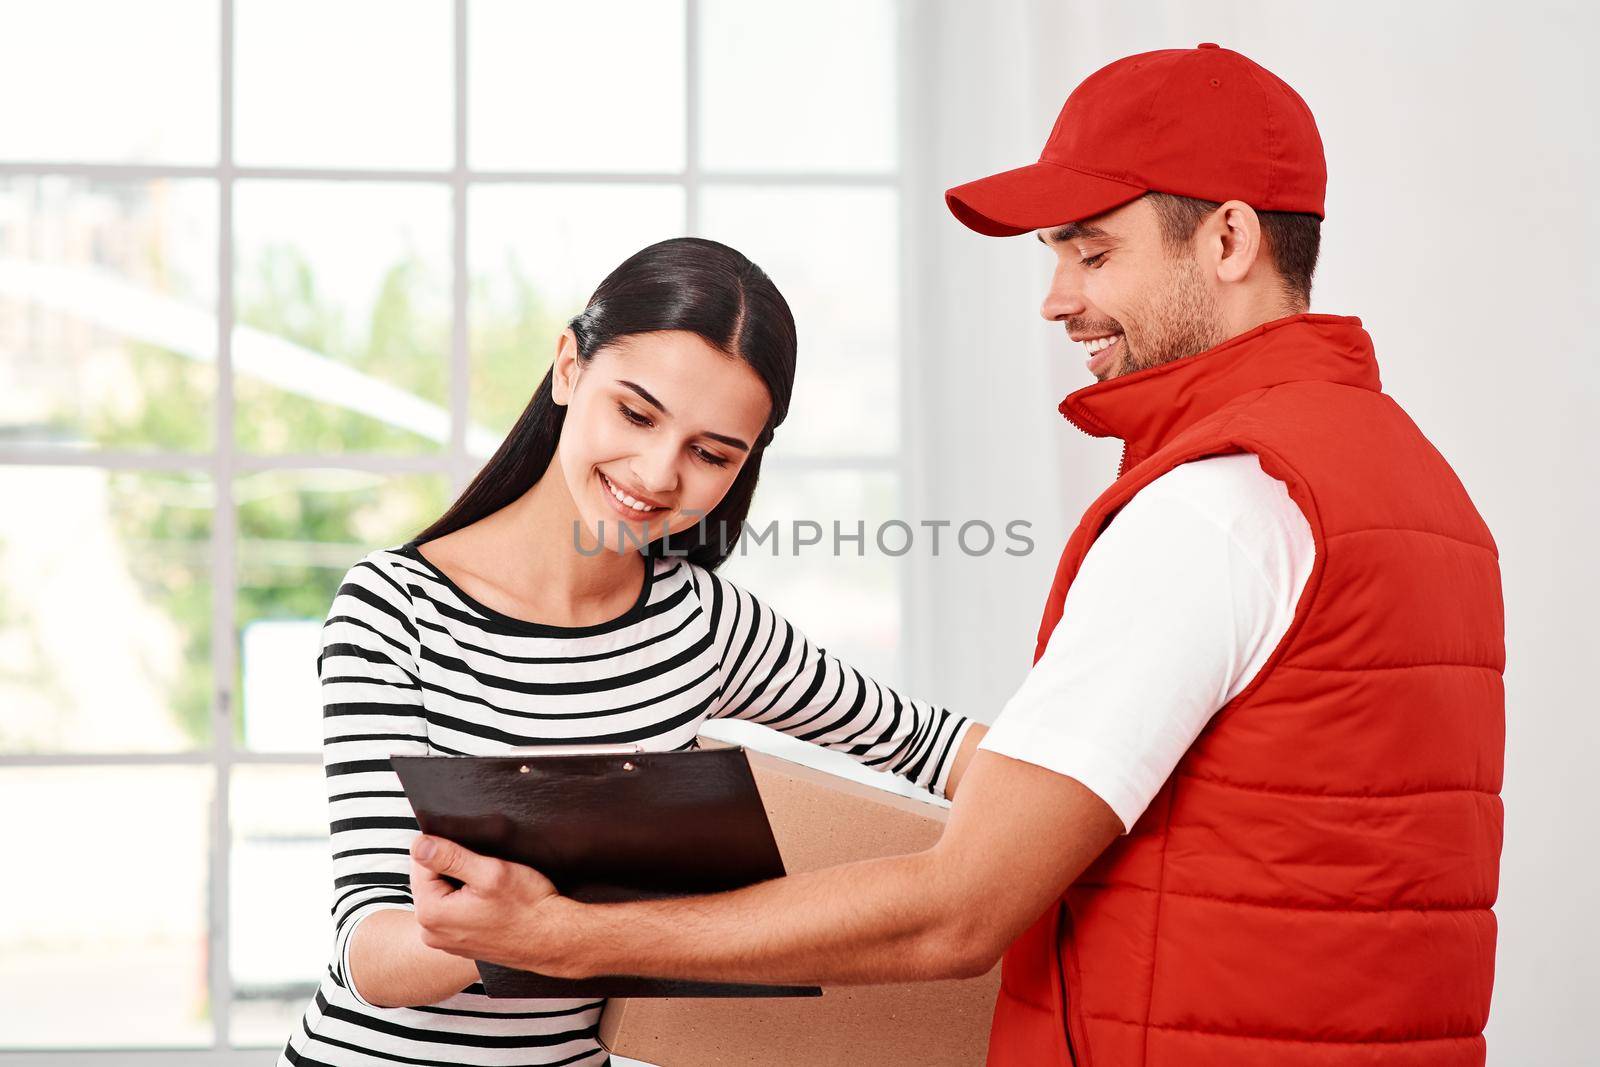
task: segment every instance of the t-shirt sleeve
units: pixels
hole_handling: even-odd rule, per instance
[[[889,771],[942,798],[955,755],[972,724],[963,716],[897,692],[816,646],[783,617],[743,589],[712,572],[697,568],[693,574],[708,615],[719,665],[720,686],[711,717],[741,718],[767,726],[799,739],[844,752],[870,768]]]
[[[349,974],[349,945],[354,930],[364,918],[383,909],[414,909],[409,882],[409,849],[420,828],[388,756],[399,754],[427,754],[428,746],[417,668],[418,632],[412,618],[410,598],[395,571],[371,555],[347,571],[324,623],[318,665],[323,703],[325,781],[328,793],[333,871],[332,915],[334,919],[333,978],[365,1005]]]
[[[1263,473],[1255,456],[1232,456],[1191,463],[1154,481],[1125,505],[1087,552],[1043,654],[1003,709],[979,747],[1072,777],[1098,795],[1130,830],[1214,713],[1246,687],[1286,633],[1311,566],[1314,544],[1308,524],[1282,483]]]

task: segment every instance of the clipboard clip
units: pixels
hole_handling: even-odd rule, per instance
[[[544,757],[551,756],[625,756],[642,754],[644,750],[639,744],[611,744],[577,745],[544,744],[508,748],[503,755]]]

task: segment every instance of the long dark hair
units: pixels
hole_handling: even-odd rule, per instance
[[[765,272],[734,248],[702,238],[673,238],[642,248],[610,273],[569,325],[576,337],[578,362],[586,365],[599,350],[627,336],[666,330],[689,330],[731,357],[741,359],[761,377],[771,397],[771,414],[736,478],[720,502],[695,526],[651,542],[643,549],[646,556],[679,555],[712,570],[727,557],[742,530],[758,479],[764,450],[787,413],[794,380],[797,338],[790,307]],[[551,368],[497,451],[445,513],[414,539],[423,543],[471,524],[516,501],[546,473],[556,452],[567,407],[553,403]]]

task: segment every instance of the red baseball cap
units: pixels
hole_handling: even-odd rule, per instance
[[[1238,52],[1205,42],[1194,48],[1153,51],[1117,60],[1090,76],[1070,94],[1037,162],[954,187],[946,192],[947,206],[964,225],[987,236],[1011,236],[1100,214],[1152,191],[1212,201],[1241,200],[1258,210],[1323,215],[1326,169],[1321,139],[1309,107],[1288,84]]]

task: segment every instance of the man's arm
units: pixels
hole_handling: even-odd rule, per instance
[[[413,880],[425,945],[449,952],[558,974],[641,973],[712,979],[860,982],[981,972],[1145,808],[1214,713],[1248,684],[1289,626],[1315,552],[1311,530],[1281,482],[1264,473],[1254,456],[1198,460],[1161,476],[1124,508],[1084,558],[1044,654],[999,717],[962,782],[944,838],[928,852],[786,878],[723,896],[672,902],[587,907],[559,898],[542,874],[440,843],[440,856],[426,859],[414,845]],[[441,871],[469,883],[459,892],[435,873]]]
[[[672,900],[598,905],[581,904],[525,882],[527,869],[487,860],[435,838],[437,853],[413,871],[426,884],[418,906],[426,943],[562,978],[620,973],[723,981],[865,983],[968,976],[986,973],[1018,934],[1036,919],[1124,828],[1109,806],[1072,778],[983,750],[973,759],[941,840],[930,850],[782,878],[730,893]],[[493,951],[460,939],[461,920],[454,917],[430,929],[449,909],[478,907],[470,893],[481,871],[488,897],[522,895],[520,906],[494,909],[506,921],[495,933]],[[467,888],[452,892],[437,874],[467,881]]]

